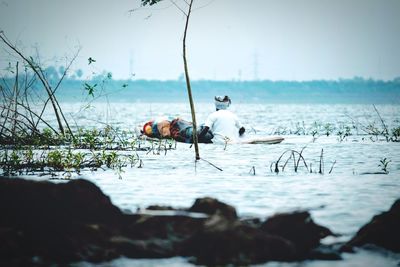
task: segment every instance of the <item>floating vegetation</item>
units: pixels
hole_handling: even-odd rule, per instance
[[[72,173],[79,173],[84,169],[95,170],[99,168],[107,168],[115,170],[120,178],[124,167],[129,166],[143,168],[143,162],[137,151],[145,151],[155,154],[166,154],[168,150],[176,148],[176,143],[172,140],[153,140],[143,139],[132,132],[119,129],[106,124],[102,129],[94,128],[72,127],[66,118],[60,105],[56,93],[78,55],[79,49],[70,60],[66,59],[66,65],[62,69],[61,76],[54,75],[54,69],[44,67],[39,56],[27,56],[0,31],[0,43],[7,52],[15,57],[16,62],[14,67],[10,62],[8,70],[13,79],[2,79],[0,86],[0,169],[3,175],[38,174],[62,175],[69,178]],[[108,73],[98,86],[101,91],[97,93],[97,84],[91,85],[85,82],[86,93],[93,98],[98,97],[107,81],[112,79],[112,74]],[[89,64],[95,62],[94,58],[89,58]]]
[[[38,135],[30,138],[29,145],[1,143],[0,158],[0,169],[2,169],[4,175],[13,175],[45,173],[54,176],[60,174],[65,177],[70,177],[73,172],[79,174],[83,169],[93,170],[102,169],[114,169],[120,178],[124,167],[143,167],[143,161],[140,157],[138,152],[142,151],[156,155],[167,154],[167,150],[176,149],[176,141],[168,139],[156,140],[139,137],[133,133],[112,128],[111,126],[107,126],[103,129],[79,129],[75,133],[73,138],[61,138],[50,131],[44,131],[45,135]],[[43,140],[42,136],[47,136]]]
[[[285,135],[312,136],[314,143],[320,136],[337,136],[337,141],[342,142],[351,136],[361,136],[363,140],[367,139],[374,142],[381,140],[388,142],[400,142],[400,126],[395,126],[390,129],[381,117],[381,123],[371,122],[367,124],[362,124],[354,120],[347,123],[342,122],[336,123],[323,123],[315,121],[310,125],[308,127],[304,122],[297,122],[293,127],[280,126],[271,133],[274,135]]]

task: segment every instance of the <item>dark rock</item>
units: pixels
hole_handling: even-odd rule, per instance
[[[203,229],[199,231],[191,238],[186,241],[183,246],[183,255],[188,256],[195,256],[195,264],[216,265],[230,264],[239,265],[264,262],[269,260],[288,261],[295,259],[295,247],[291,242],[280,237],[270,235],[256,228],[244,224],[236,220],[228,220],[224,217],[219,215],[214,215],[207,220]]]
[[[112,243],[121,254],[127,257],[134,258],[161,258],[172,257],[177,255],[173,244],[174,243],[167,239],[158,239],[154,238],[142,240],[131,239],[123,236],[116,236],[109,239]]]
[[[355,246],[362,246],[368,244],[373,244],[395,252],[400,252],[400,199],[397,199],[392,206],[389,211],[381,213],[381,214],[374,216],[370,222],[362,227],[356,234],[341,250],[349,250]]]
[[[17,225],[30,226],[26,224],[34,218],[31,224],[38,225],[45,223],[49,225],[53,223],[63,226],[69,225],[71,221],[102,222],[108,222],[117,220],[122,214],[120,210],[112,204],[108,196],[104,195],[100,189],[92,183],[84,180],[76,180],[66,183],[56,184],[48,182],[38,182],[19,179],[0,179],[0,210],[8,215],[6,216],[0,216],[0,223],[3,225],[10,225],[15,226]]]
[[[145,240],[154,238],[159,239],[170,239],[176,241],[180,241],[187,238],[197,231],[202,228],[205,220],[204,218],[194,218],[187,216],[162,216],[140,215],[136,215],[137,218],[134,218],[134,216],[130,216],[133,222],[129,223],[125,223],[122,230],[124,234],[132,238],[140,240]]]
[[[340,249],[341,252],[352,253],[356,252],[354,251],[354,247],[346,244],[345,244],[341,246]]]
[[[330,233],[328,229],[314,224],[308,213],[278,214],[262,224],[256,219],[239,221],[233,207],[212,198],[197,199],[191,209],[179,210],[168,207],[154,207],[158,212],[149,213],[123,214],[98,187],[88,181],[76,180],[58,184],[5,178],[0,178],[0,266],[21,266],[59,264],[67,264],[80,261],[101,262],[124,256],[132,258],[160,258],[178,256],[190,256],[195,258],[197,263],[210,265],[225,264],[250,264],[264,262],[270,260],[289,261],[311,257],[334,257],[328,253],[320,252],[309,253],[319,244],[319,239]],[[211,216],[206,216],[198,213],[204,213]]]
[[[240,222],[244,223],[243,224],[257,228],[261,226],[262,222],[261,219],[257,218],[250,217],[246,218],[240,218]]]
[[[102,225],[115,225],[122,219],[123,215],[118,208],[112,205],[109,198],[102,193],[98,187],[91,183],[83,180],[77,180],[62,184],[55,184],[47,182],[37,182],[18,179],[0,179],[0,228],[7,231],[0,231],[0,239],[6,243],[8,248],[12,250],[9,254],[6,248],[0,247],[2,256],[7,252],[7,257],[1,257],[1,260],[10,259],[16,259],[23,262],[36,257],[52,262],[68,262],[80,260],[101,261],[110,259],[118,255],[108,249],[108,238],[109,228]],[[18,258],[14,258],[13,252],[19,252]]]
[[[269,218],[261,225],[260,229],[272,235],[280,236],[294,243],[298,257],[302,258],[306,258],[312,249],[317,248],[320,244],[320,240],[325,237],[333,234],[328,228],[315,224],[310,215],[306,210],[301,212],[285,213],[275,215]]]
[[[132,258],[160,258],[171,257],[180,255],[180,249],[182,242],[190,237],[197,231],[203,227],[205,218],[193,218],[189,216],[181,216],[177,215],[169,216],[156,216],[140,214],[141,215],[127,215],[118,226],[118,231],[113,231],[113,236],[109,239],[115,249],[122,255]]]
[[[339,249],[334,247],[335,246],[320,245],[320,246],[310,251],[309,257],[310,259],[327,260],[340,260],[342,259]]]
[[[170,206],[162,206],[156,205],[152,205],[150,206],[149,206],[145,209],[148,210],[159,210],[163,211],[170,210],[177,210]]]
[[[223,216],[228,219],[237,219],[237,216],[235,208],[229,205],[219,201],[213,198],[207,197],[203,197],[205,198],[200,198],[196,199],[194,204],[193,204],[191,208],[188,209],[188,211],[193,212],[197,212],[204,213],[209,215],[213,215],[217,214]]]
[[[0,178],[0,253],[0,266],[19,265],[32,265],[33,261],[45,264],[54,263],[68,263],[78,261],[100,262],[123,256],[135,258],[149,257],[154,258],[176,256],[181,243],[202,227],[205,218],[194,218],[187,216],[155,216],[135,214],[131,215],[124,214],[110,202],[109,198],[103,194],[99,188],[90,182],[82,180],[73,180],[67,183],[57,184],[46,182],[38,182],[16,179]]]

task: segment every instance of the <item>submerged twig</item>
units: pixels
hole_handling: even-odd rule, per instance
[[[255,166],[252,166],[252,167],[249,172],[249,173],[253,173],[253,175],[256,175]]]
[[[379,112],[374,104],[373,105],[374,109],[376,112],[382,124],[384,130],[382,131],[384,132],[382,132],[386,139],[386,141],[389,141],[389,132],[387,127],[384,121]]]
[[[321,149],[320,161],[319,164],[320,164],[319,167],[319,173],[322,174],[323,174],[324,167],[323,164],[324,166],[323,157],[323,149]]]
[[[212,163],[208,161],[203,158],[200,159],[206,162],[220,171],[224,171],[222,169]]]
[[[335,164],[336,164],[336,159],[333,163],[329,172],[330,175],[333,169]]]

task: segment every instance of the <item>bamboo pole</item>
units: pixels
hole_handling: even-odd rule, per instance
[[[186,53],[186,40],[187,32],[193,1],[194,0],[191,0],[189,4],[188,12],[186,16],[186,20],[183,39],[183,55],[184,67],[186,83],[189,100],[191,111],[192,120],[193,126],[193,140],[195,151],[195,157],[196,161],[200,159],[199,149],[198,145],[197,126],[196,118],[195,113],[195,108],[192,93],[189,75],[187,60]]]

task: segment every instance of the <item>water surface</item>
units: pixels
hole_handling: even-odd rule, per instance
[[[232,109],[240,118],[245,125],[249,136],[264,136],[278,133],[286,139],[281,144],[269,145],[258,144],[221,146],[205,144],[200,145],[201,157],[222,169],[221,171],[204,161],[194,162],[194,150],[189,144],[177,143],[177,148],[166,153],[138,152],[143,162],[143,168],[125,168],[121,180],[113,170],[91,172],[85,170],[79,177],[93,181],[109,196],[114,204],[126,211],[133,211],[153,204],[189,207],[197,197],[211,196],[235,206],[240,216],[251,216],[265,218],[275,213],[301,209],[310,211],[315,222],[328,227],[333,231],[342,235],[339,239],[329,238],[323,242],[347,241],[363,225],[376,214],[389,209],[394,200],[400,197],[400,143],[388,142],[383,138],[373,138],[365,133],[363,126],[370,125],[382,128],[381,120],[372,105],[303,105],[233,104]],[[190,109],[186,103],[122,103],[97,104],[87,109],[82,109],[82,103],[64,104],[64,111],[76,120],[77,124],[89,127],[102,127],[99,121],[133,132],[137,125],[158,116],[179,117],[190,120]],[[265,266],[366,266],[395,266],[400,260],[400,256],[362,250],[356,255],[344,254],[345,261],[333,262],[313,261],[293,264],[283,263],[269,263]],[[271,171],[271,166],[287,149],[300,151],[303,147],[308,169],[302,165],[296,173],[291,160],[284,171],[277,174]],[[182,257],[164,260],[137,260],[119,259],[109,264],[127,266],[190,266]],[[399,125],[400,105],[377,105],[380,114],[389,129]],[[201,103],[196,106],[198,122],[203,122],[213,110],[213,104]],[[345,126],[351,127],[351,135],[341,141],[336,133]],[[379,165],[383,157],[390,161],[387,174],[374,174],[383,170]],[[323,148],[324,174],[319,174],[320,156]],[[323,130],[328,123],[333,130],[327,137]],[[312,136],[311,131],[315,125],[319,125],[320,132]]]

